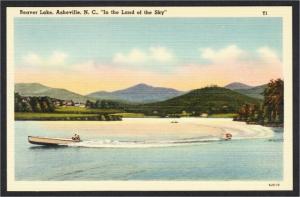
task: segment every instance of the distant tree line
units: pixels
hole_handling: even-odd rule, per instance
[[[95,102],[88,100],[87,100],[85,105],[87,108],[102,109],[123,109],[125,104],[120,103],[120,102],[109,100],[98,100]]]
[[[283,125],[284,115],[284,84],[283,80],[279,79],[275,80],[271,80],[268,84],[266,88],[263,93],[264,97],[263,103],[259,106],[260,105],[250,104],[246,104],[241,107],[238,112],[238,117],[234,120],[241,121],[245,121],[249,123],[257,123],[263,125]]]
[[[15,112],[54,112],[55,108],[55,107],[50,97],[24,97],[19,94],[20,93],[15,93],[14,97],[15,97],[14,103],[15,107]]]

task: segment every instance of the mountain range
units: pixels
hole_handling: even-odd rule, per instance
[[[231,90],[235,91],[253,98],[262,99],[263,99],[263,93],[265,89],[267,86],[267,84],[265,84],[257,86],[250,86],[242,83],[236,82],[232,83],[231,83],[225,86],[224,87]]]
[[[248,89],[237,89],[233,91],[235,91],[248,96],[251,97],[255,98],[262,99],[264,98],[263,93],[265,89],[267,86],[267,84],[265,84],[263,85],[258,86]]]
[[[91,93],[87,95],[81,95],[77,93],[64,89],[57,88],[53,88],[37,83],[16,83],[15,86],[15,92],[17,92],[23,96],[48,96],[54,98],[65,100],[72,100],[76,102],[86,102],[86,100],[90,100],[94,101],[98,99],[102,100],[104,99],[111,100],[115,100],[124,102],[135,103],[154,103],[174,98],[189,93],[187,92],[179,91],[175,89],[169,88],[159,87],[155,87],[142,83],[136,85],[125,89],[110,92],[104,91],[99,91]],[[253,98],[263,99],[262,93],[265,89],[266,85],[257,86],[255,87],[240,83],[235,82],[225,86],[224,88],[228,89]],[[193,90],[189,92],[193,92]]]
[[[235,82],[231,83],[223,87],[231,90],[244,89],[249,89],[253,87],[254,86],[250,86],[246,84],[238,82]]]
[[[76,102],[86,102],[86,100],[95,100],[99,99],[101,100],[105,99],[110,100],[115,100],[124,102],[143,103],[155,102],[165,100],[184,94],[185,92],[180,91],[170,88],[155,87],[144,84],[138,84],[134,86],[124,89],[111,92],[101,91],[91,93],[87,95],[81,95],[70,91],[65,89],[53,88],[37,83],[16,83],[15,86],[15,92],[17,92],[23,96],[48,96],[54,98],[65,100],[72,100]]]
[[[141,83],[134,86],[124,89],[111,92],[101,91],[91,93],[86,96],[96,99],[100,99],[117,100],[129,102],[140,103],[147,103],[161,101],[169,99],[175,97],[179,96],[185,93],[186,92],[175,90],[177,89],[159,87],[155,87],[142,83]]]
[[[65,89],[55,88],[48,87],[38,83],[18,83],[16,84],[15,85],[15,92],[18,92],[20,95],[25,96],[48,96],[52,98],[60,99],[65,100],[72,100],[75,102],[86,102],[89,98],[87,97]]]

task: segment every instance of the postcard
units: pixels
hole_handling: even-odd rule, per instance
[[[227,6],[151,5],[126,5],[102,4],[90,6],[75,5],[63,6],[56,4],[43,6],[25,5],[6,7],[6,62],[5,67],[6,85],[6,126],[5,137],[7,147],[5,160],[7,192],[43,192],[164,191],[263,191],[292,191],[295,186],[293,160],[299,155],[293,155],[294,107],[298,105],[293,100],[293,86],[295,74],[293,70],[293,15],[292,6]]]

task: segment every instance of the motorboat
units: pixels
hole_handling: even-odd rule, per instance
[[[227,140],[231,140],[232,138],[232,134],[230,133],[224,133],[222,137],[222,139]]]
[[[75,136],[70,139],[64,138],[56,138],[44,137],[32,136],[28,136],[28,142],[32,144],[39,145],[49,145],[47,146],[53,145],[51,146],[58,145],[66,145],[74,143],[77,143],[81,141],[79,137],[79,135]]]

